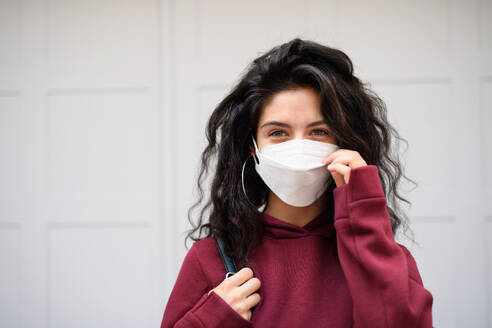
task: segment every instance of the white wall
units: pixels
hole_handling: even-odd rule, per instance
[[[185,253],[183,242],[200,151],[204,145],[203,130],[206,118],[253,58],[277,44],[298,36],[343,49],[354,61],[357,76],[370,83],[387,103],[390,119],[411,145],[405,156],[407,175],[419,183],[418,189],[404,194],[414,203],[408,211],[419,247],[408,244],[417,261],[424,283],[434,296],[434,325],[438,327],[492,327],[492,206],[490,202],[492,186],[492,113],[492,2],[483,0],[467,1],[259,1],[139,0],[117,1],[87,0],[0,0],[0,327],[157,327]]]

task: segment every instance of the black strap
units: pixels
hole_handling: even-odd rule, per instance
[[[237,268],[235,263],[233,259],[229,256],[226,253],[224,247],[223,241],[218,236],[213,238],[215,239],[215,240],[220,254],[225,267],[226,273],[226,278],[227,278],[231,275],[235,274],[237,272]]]

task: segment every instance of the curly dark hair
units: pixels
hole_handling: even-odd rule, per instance
[[[312,41],[296,38],[273,48],[252,61],[234,87],[216,107],[208,120],[206,131],[208,143],[201,156],[201,165],[197,182],[198,199],[188,211],[188,219],[192,226],[185,239],[185,248],[188,237],[195,241],[205,238],[219,236],[224,242],[226,252],[243,265],[247,260],[249,254],[262,243],[264,228],[260,208],[268,201],[269,189],[256,172],[252,160],[247,160],[244,175],[247,199],[242,188],[241,177],[243,164],[251,155],[252,135],[256,136],[257,126],[263,106],[279,91],[307,87],[313,88],[320,97],[321,111],[340,148],[358,151],[368,165],[377,165],[382,186],[388,201],[387,206],[394,237],[398,228],[403,224],[405,232],[410,230],[405,213],[399,209],[398,200],[411,204],[398,193],[397,186],[402,176],[416,185],[414,181],[405,176],[399,160],[399,140],[408,144],[388,122],[385,103],[359,79],[353,75],[353,65],[349,57],[342,51]],[[204,185],[212,167],[214,168],[210,189],[205,205],[201,207],[196,225],[193,219],[193,211],[205,200]],[[337,186],[331,178],[325,195],[327,208],[333,209],[333,189]],[[193,236],[198,231],[198,237]]]

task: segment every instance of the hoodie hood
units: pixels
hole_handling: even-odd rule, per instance
[[[265,234],[274,238],[299,238],[314,235],[321,236],[327,238],[334,238],[335,234],[333,223],[333,218],[329,211],[325,210],[318,215],[305,225],[301,227],[294,224],[283,221],[264,212],[261,213],[265,226]]]

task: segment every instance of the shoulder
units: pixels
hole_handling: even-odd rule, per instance
[[[406,256],[408,265],[408,271],[409,277],[416,281],[417,282],[422,285],[423,283],[415,260],[411,253],[407,248],[407,247],[399,243],[397,243],[400,248],[402,249]]]
[[[225,270],[224,265],[221,258],[214,237],[208,237],[195,241],[189,251],[196,260],[201,268],[202,272],[207,278],[212,286],[218,285],[225,277]]]
[[[181,267],[181,271],[191,271],[205,273],[203,267],[207,262],[213,252],[211,242],[215,242],[211,236],[210,238],[201,239],[193,242],[192,246],[188,250],[185,256]]]
[[[208,237],[201,239],[194,242],[190,250],[194,252],[197,256],[200,261],[207,262],[211,259],[219,255],[215,241],[216,240],[212,237]]]
[[[212,237],[207,237],[198,240],[194,242],[192,247],[198,248],[198,249],[202,250],[202,249],[206,250],[212,248],[212,246],[215,247],[215,239]]]

